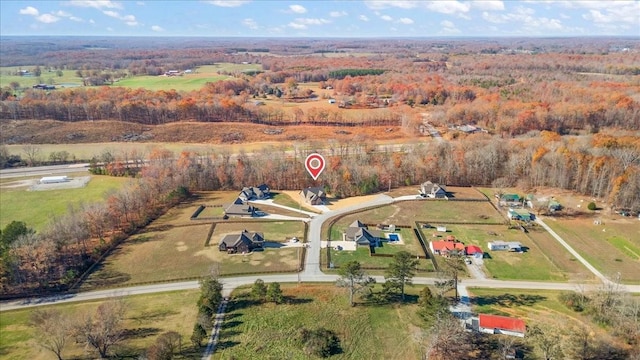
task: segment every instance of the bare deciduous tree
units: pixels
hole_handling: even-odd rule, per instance
[[[111,299],[99,305],[94,314],[86,314],[76,325],[75,332],[79,340],[85,343],[96,350],[101,358],[107,358],[110,350],[124,339],[124,331],[123,322],[126,310],[126,303],[121,299]]]
[[[38,345],[54,353],[59,360],[62,360],[62,352],[67,342],[72,335],[72,328],[70,320],[64,316],[57,310],[49,309],[42,310],[38,308],[31,314],[30,325],[34,327],[38,335],[37,340]]]

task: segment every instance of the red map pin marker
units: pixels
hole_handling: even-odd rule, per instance
[[[314,180],[316,180],[325,168],[325,160],[320,154],[314,153],[307,156],[305,162],[305,166],[307,170]]]

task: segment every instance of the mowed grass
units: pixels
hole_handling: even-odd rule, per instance
[[[559,302],[558,297],[561,292],[549,290],[496,289],[486,288],[468,288],[471,298],[473,312],[484,313],[515,317],[523,319],[527,325],[531,325],[533,321],[544,323],[552,322],[558,324],[570,325],[585,324],[590,324],[588,318],[567,308]]]
[[[267,241],[283,242],[286,238],[294,236],[304,239],[304,223],[296,221],[287,221],[267,222],[248,219],[237,222],[221,222],[216,225],[209,247],[204,246],[213,222],[190,220],[190,217],[200,203],[226,203],[238,193],[232,192],[207,192],[198,194],[188,203],[182,204],[171,209],[140,232],[130,237],[120,244],[114,250],[89,276],[81,286],[85,290],[97,288],[126,286],[137,284],[191,279],[207,275],[215,267],[221,275],[295,271],[299,266],[301,255],[301,247],[272,247],[245,255],[220,252],[216,246],[223,236],[230,233],[238,233],[243,230],[263,232]]]
[[[371,256],[367,246],[358,246],[355,251],[347,250],[335,250],[333,246],[330,250],[331,261],[336,268],[341,266],[351,261],[358,261],[365,268],[376,269],[387,268],[393,260],[393,257]],[[402,239],[403,243],[394,244],[387,242],[383,242],[381,247],[375,247],[376,254],[386,254],[393,255],[401,251],[406,251],[413,255],[425,256],[414,234],[412,229],[397,229],[395,233],[399,233]],[[435,270],[430,259],[419,259],[418,271],[423,272],[431,272]],[[321,265],[325,270],[328,264],[327,249],[321,249]]]
[[[536,240],[545,241],[542,246],[518,229],[510,229],[505,225],[449,225],[447,235],[452,235],[467,245],[478,245],[491,257],[484,259],[483,263],[490,276],[497,279],[512,280],[563,281],[561,280],[578,279],[583,280],[588,276],[588,272],[579,262],[570,261],[570,254],[560,247],[553,245],[553,241],[544,237],[543,230],[532,229],[530,233],[536,233]],[[505,251],[488,251],[488,242],[497,240],[521,242],[522,246],[529,248],[526,252],[520,253]],[[438,240],[432,236],[432,229],[422,229],[426,239]]]
[[[117,353],[119,358],[135,358],[153,343],[160,334],[169,331],[176,331],[182,336],[183,354],[175,358],[184,359],[195,358],[199,356],[201,352],[195,352],[190,345],[189,339],[197,316],[197,299],[199,295],[199,290],[162,293],[125,297],[126,308],[124,328],[130,332],[121,345],[114,349]],[[0,357],[7,360],[19,360],[23,359],[40,360],[54,359],[55,355],[51,352],[43,349],[39,346],[36,332],[29,324],[29,319],[34,309],[21,310],[2,312],[0,319]],[[101,301],[54,305],[46,307],[58,310],[72,318],[87,312],[94,312]],[[67,343],[62,354],[64,359],[86,359],[93,358],[82,346],[71,339]]]
[[[9,188],[3,187],[0,191],[0,227],[4,227],[12,221],[23,221],[30,227],[38,231],[44,229],[52,218],[66,214],[70,207],[77,207],[83,203],[93,203],[103,201],[109,192],[121,188],[133,180],[128,178],[93,175],[86,187],[75,189],[68,189],[41,191],[28,191],[25,187],[15,188]],[[87,172],[81,176],[88,176]]]
[[[295,342],[295,337],[300,328],[304,327],[310,329],[326,328],[335,332],[340,340],[342,352],[331,357],[331,359],[401,359],[412,360],[420,358],[420,351],[415,339],[420,330],[421,322],[416,314],[417,310],[416,305],[361,306],[349,307],[346,290],[332,285],[283,285],[283,293],[290,302],[285,304],[255,304],[248,300],[238,299],[240,291],[236,292],[220,334],[221,343],[212,357],[216,359],[310,359]],[[419,287],[407,288],[408,292],[418,294]]]
[[[413,201],[403,201],[348,215],[341,218],[332,226],[330,235],[332,240],[337,240],[336,236],[341,236],[342,231],[357,219],[366,223],[377,224],[414,225],[416,221],[428,222],[432,225],[445,225],[449,222],[488,223],[502,223],[506,220],[493,208],[489,202],[472,202],[456,201],[417,200]],[[328,222],[323,225],[323,234],[328,234]]]
[[[50,71],[44,67],[41,67],[41,77],[31,76],[10,75],[20,70],[27,70],[32,71],[36,66],[28,66],[16,67],[14,66],[10,67],[0,67],[0,87],[8,86],[13,82],[17,82],[22,88],[29,88],[32,86],[40,83],[53,84],[58,86],[68,84],[73,84],[78,86],[82,85],[82,79],[77,76],[75,70],[62,70],[62,76],[58,76],[57,71]]]
[[[202,66],[194,69],[192,73],[183,74],[182,76],[138,76],[126,78],[117,82],[112,86],[118,86],[134,88],[144,88],[150,90],[164,90],[191,91],[201,89],[206,83],[219,81],[231,78],[230,76],[218,74],[220,72],[242,72],[252,70],[261,70],[261,66],[257,64],[240,64],[222,63],[220,64]]]
[[[606,219],[599,225],[594,224],[594,218],[589,217],[577,218],[558,218],[544,217],[544,221],[549,226],[592,265],[606,276],[613,277],[620,273],[622,282],[630,284],[640,284],[640,262],[638,258],[640,246],[640,222],[635,219]]]

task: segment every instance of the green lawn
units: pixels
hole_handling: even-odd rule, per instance
[[[149,90],[169,90],[173,89],[179,91],[191,91],[200,89],[208,82],[214,82],[230,78],[228,76],[214,75],[206,75],[186,74],[183,76],[176,76],[172,77],[160,76],[138,76],[126,78],[114,83],[113,86],[135,88],[143,88]]]
[[[546,250],[540,248],[524,233],[516,229],[508,229],[506,225],[449,225],[447,235],[452,235],[467,245],[473,244],[481,247],[491,258],[484,258],[484,266],[489,273],[491,277],[498,279],[523,280],[557,281],[568,280],[571,274],[576,272],[576,268],[582,268],[578,263],[572,268],[561,268],[556,264],[550,261],[546,254]],[[504,251],[489,251],[487,243],[495,240],[519,242],[529,249],[523,253],[519,253]],[[433,238],[429,229],[421,229],[427,238]]]
[[[238,299],[232,302],[220,335],[221,345],[213,356],[214,359],[310,359],[295,343],[294,336],[302,326],[311,329],[326,328],[335,332],[340,340],[342,352],[331,357],[331,359],[419,359],[419,351],[415,336],[420,330],[421,323],[416,314],[416,305],[361,306],[349,307],[346,291],[331,285],[283,285],[283,293],[291,301],[287,304],[256,304],[247,300]],[[419,287],[407,289],[414,294],[419,291]],[[236,291],[234,297],[240,296],[242,292]]]
[[[517,317],[522,319],[529,324],[533,320],[540,322],[550,321],[567,325],[572,322],[581,322],[589,325],[588,318],[567,308],[558,301],[559,291],[541,290],[503,289],[477,288],[468,288],[471,298],[473,312],[485,313]]]
[[[0,228],[14,220],[26,222],[28,226],[33,228],[37,231],[42,230],[53,217],[66,214],[70,206],[77,206],[82,203],[92,203],[104,200],[108,192],[122,187],[127,183],[134,180],[126,178],[93,175],[85,188],[42,191],[27,191],[25,187],[15,188],[1,188],[0,193],[1,198],[0,207]],[[88,172],[81,175],[88,176]]]
[[[168,331],[175,331],[182,335],[183,355],[175,358],[186,359],[199,357],[200,352],[199,348],[195,354],[189,341],[197,313],[196,301],[199,295],[199,290],[162,293],[127,297],[125,300],[127,305],[126,319],[124,325],[131,333],[117,350],[121,358],[135,358],[154,342],[159,335]],[[43,349],[37,345],[37,339],[33,329],[28,324],[30,315],[33,309],[2,312],[0,319],[0,357],[7,360],[14,360],[25,359],[38,360],[55,359],[53,353]],[[93,312],[101,301],[54,305],[50,306],[72,317],[88,312]],[[65,347],[63,354],[64,359],[81,359],[94,358],[87,353],[84,347],[70,340]]]
[[[17,67],[13,66],[11,67],[0,67],[0,87],[9,86],[11,82],[16,82],[23,88],[29,88],[34,85],[41,83],[52,84],[57,86],[71,84],[78,86],[82,85],[82,80],[76,74],[75,70],[62,70],[62,76],[58,76],[56,71],[48,71],[45,67],[41,67],[41,77],[31,76],[26,76],[10,75],[21,69],[24,70],[33,70],[34,66],[27,66]]]

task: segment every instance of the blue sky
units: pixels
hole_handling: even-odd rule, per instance
[[[41,1],[11,1],[1,0],[0,5],[0,35],[80,35],[103,36],[171,36],[316,37],[390,37],[543,36],[640,36],[640,1],[461,1],[451,0],[429,1],[279,1],[272,0],[234,1],[229,0],[203,1],[111,1],[107,0]]]

